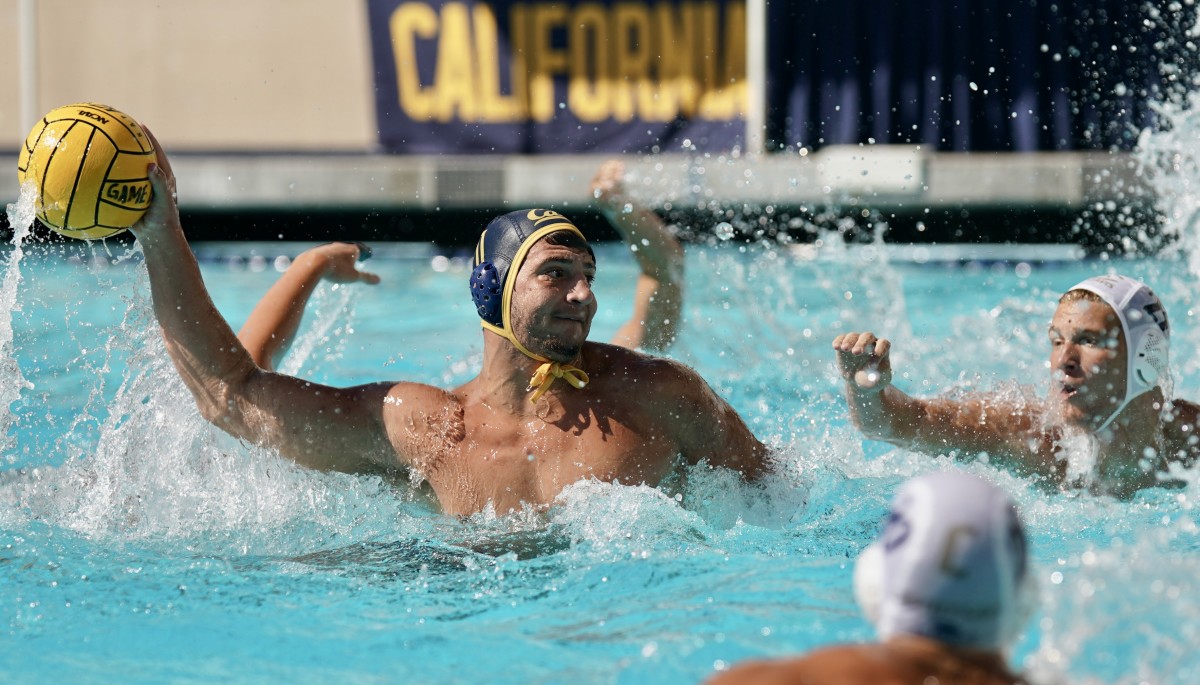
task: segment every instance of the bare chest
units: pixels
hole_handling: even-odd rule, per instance
[[[585,479],[632,484],[657,485],[670,470],[680,449],[676,443],[630,417],[599,416],[590,413],[573,417],[516,417],[478,407],[465,412],[465,438],[426,476],[448,513],[468,514],[492,507],[499,513],[530,506],[548,505],[566,486]]]

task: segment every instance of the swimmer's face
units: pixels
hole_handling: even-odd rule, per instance
[[[510,321],[513,335],[528,349],[556,362],[568,363],[576,360],[588,335],[597,306],[591,287],[596,271],[595,260],[586,250],[552,244],[542,238],[530,249],[516,277],[511,302]]]
[[[1112,308],[1102,302],[1085,299],[1077,299],[1059,304],[1049,328],[1051,346],[1050,363],[1052,378],[1049,400],[1058,417],[1066,423],[1094,429],[1099,427],[1124,398],[1126,384],[1126,348],[1118,319]]]

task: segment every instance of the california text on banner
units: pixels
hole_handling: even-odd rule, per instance
[[[746,57],[745,2],[707,0],[576,2],[441,0],[368,0],[380,142],[385,151],[401,153],[624,153],[684,151],[721,152],[742,145],[746,105]]]

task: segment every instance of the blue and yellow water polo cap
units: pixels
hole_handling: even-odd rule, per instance
[[[562,214],[549,209],[528,209],[507,213],[492,220],[484,230],[476,246],[470,283],[471,293],[482,327],[504,337],[525,355],[542,363],[531,380],[529,388],[535,391],[530,401],[535,403],[557,378],[562,378],[576,388],[583,388],[589,380],[585,372],[573,366],[551,361],[529,350],[517,340],[511,331],[510,319],[511,301],[516,276],[529,251],[538,240],[552,233],[563,231],[573,233],[586,243],[586,239],[578,228]],[[588,251],[594,259],[594,253],[589,246]]]

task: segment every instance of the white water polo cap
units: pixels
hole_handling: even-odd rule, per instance
[[[880,536],[859,556],[854,575],[855,596],[867,617],[874,624],[881,640],[902,634],[916,634],[955,646],[1000,651],[1013,642],[1032,611],[1036,592],[1026,563],[1027,545],[1013,501],[997,487],[980,478],[961,471],[947,471],[924,475],[905,482],[895,497]]]
[[[1168,376],[1169,346],[1169,325],[1165,310],[1160,300],[1148,286],[1138,280],[1122,275],[1106,275],[1087,279],[1069,289],[1087,291],[1095,294],[1113,309],[1118,318],[1127,348],[1127,368],[1125,396],[1101,426],[1102,431],[1136,397],[1158,386]]]

